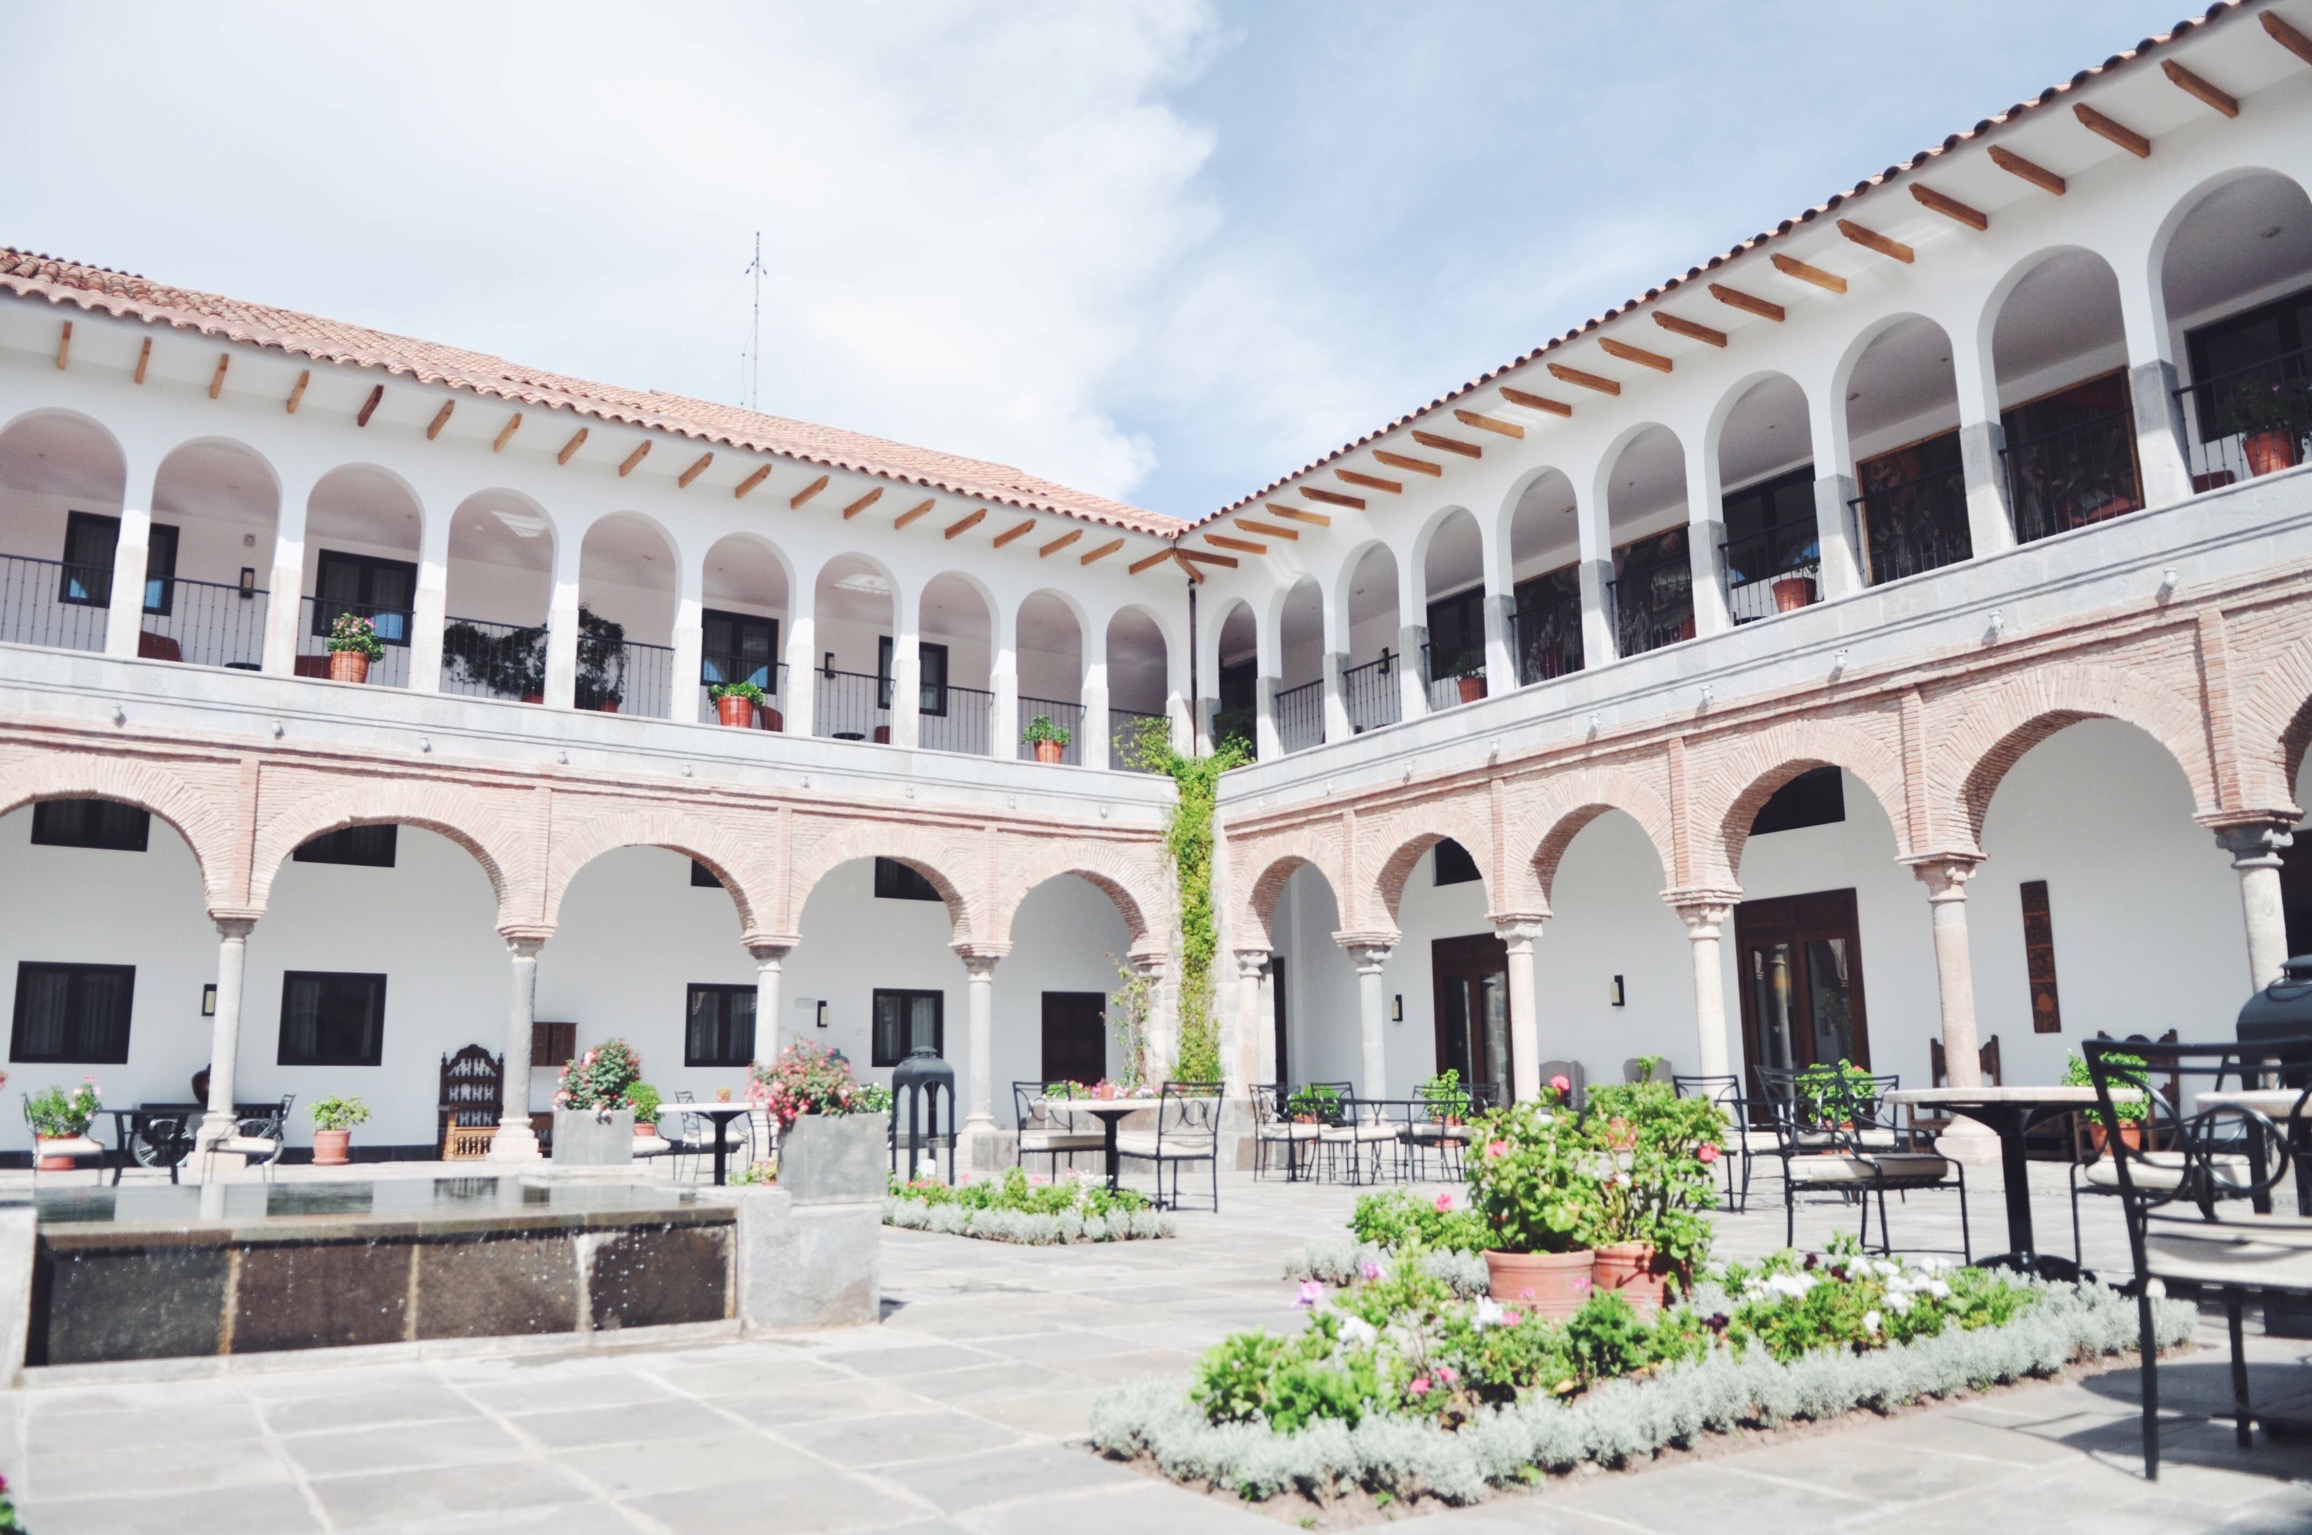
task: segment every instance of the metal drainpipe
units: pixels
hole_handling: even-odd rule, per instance
[[[1200,711],[1200,687],[1197,632],[1198,621],[1197,582],[1192,578],[1187,581],[1188,611],[1188,643],[1190,650],[1190,672],[1191,756],[1198,753],[1202,743]]]

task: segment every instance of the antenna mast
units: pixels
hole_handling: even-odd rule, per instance
[[[749,355],[751,375],[747,408],[760,411],[760,290],[763,271],[760,250],[760,230],[755,233],[754,254],[748,270],[753,279],[753,318]]]

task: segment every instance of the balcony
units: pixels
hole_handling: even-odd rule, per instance
[[[1082,704],[1022,695],[1018,700],[1018,715],[1023,729],[1040,717],[1067,733],[1068,740],[1060,750],[1059,762],[1069,765],[1080,765],[1083,759],[1084,710]],[[1034,745],[1023,738],[1017,745],[1017,755],[1024,760],[1035,760]]]
[[[1517,584],[1511,623],[1515,637],[1519,685],[1524,686],[1577,672],[1583,668],[1582,616],[1578,575],[1571,567]]]
[[[1800,523],[1770,528],[1752,535],[1720,544],[1731,618],[1737,626],[1811,605],[1820,598],[1820,548],[1812,518]]]
[[[2292,467],[2304,461],[2308,442],[2312,442],[2312,348],[2305,348],[2209,378],[2175,391],[2186,425],[2193,490],[2206,491]]]
[[[1607,605],[1614,621],[1617,655],[1627,658],[1693,638],[1696,633],[1690,565],[1681,559],[1642,566],[1633,561],[1624,565],[1617,577],[1606,585]],[[1679,530],[1678,550],[1684,554],[1684,529]]]
[[[1433,712],[1477,701],[1487,696],[1486,657],[1481,645],[1469,645],[1447,648],[1423,644],[1422,663],[1428,709]]]
[[[1964,469],[1957,459],[1956,438],[1950,438],[1950,463],[1907,478],[1891,480],[1849,501],[1860,532],[1865,584],[1874,586],[1955,564],[1972,558]]]
[[[1325,739],[1323,685],[1320,679],[1277,692],[1273,699],[1274,716],[1281,749],[1286,752],[1294,752],[1322,744]]]
[[[2142,498],[2132,410],[2120,409],[2025,440],[2010,442],[2003,452],[2014,531],[2018,542],[2027,543],[2141,509]]]
[[[1401,715],[1402,700],[1396,659],[1385,647],[1376,660],[1344,669],[1341,677],[1344,705],[1352,733],[1361,733],[1397,723]]]

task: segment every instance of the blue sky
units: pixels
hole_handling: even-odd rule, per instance
[[[744,5],[68,6],[0,0],[0,96],[32,130],[0,166],[0,241],[497,353],[584,376],[737,402],[744,384],[748,292],[736,282],[758,227],[766,245],[763,408],[994,459],[1187,517],[1200,514],[1908,155],[2172,24],[2184,0],[1708,4],[1125,0]]]

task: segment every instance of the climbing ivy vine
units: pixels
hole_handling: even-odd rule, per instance
[[[1176,795],[1165,845],[1177,879],[1181,932],[1177,993],[1179,1029],[1173,1076],[1184,1081],[1212,1082],[1221,1080],[1218,1026],[1213,1013],[1212,967],[1219,944],[1212,894],[1213,822],[1219,780],[1224,771],[1252,760],[1251,750],[1239,736],[1229,734],[1210,756],[1181,754],[1170,742],[1168,720],[1145,720],[1125,745],[1125,760],[1136,768],[1164,774],[1175,782]]]

